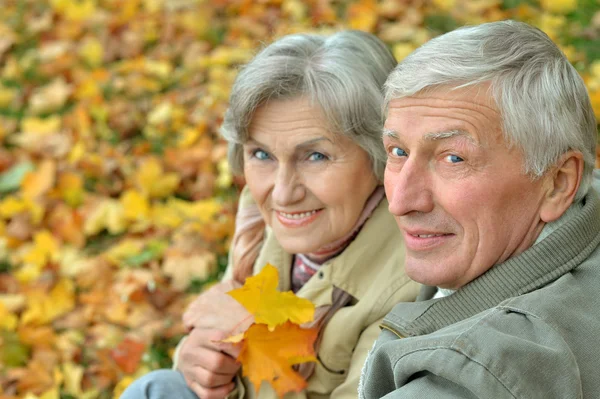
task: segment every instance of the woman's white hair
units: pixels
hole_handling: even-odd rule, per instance
[[[584,158],[584,175],[575,200],[581,199],[589,189],[595,161],[597,126],[590,100],[583,80],[561,51],[545,33],[527,24],[514,21],[503,21],[461,28],[438,37],[426,43],[403,60],[390,75],[385,85],[385,110],[391,100],[412,95],[444,86],[458,88],[490,82],[492,95],[501,113],[505,139],[507,143],[521,149],[524,155],[524,171],[534,179],[542,176],[559,160],[560,156],[570,150],[580,151]]]
[[[229,107],[225,114],[220,134],[229,142],[229,160],[232,171],[239,174],[243,172],[243,157],[242,146],[249,138],[248,130],[256,109],[267,101],[307,96],[313,104],[321,109],[331,131],[345,135],[353,140],[368,153],[373,163],[373,171],[378,179],[382,179],[386,156],[381,140],[381,133],[383,125],[383,84],[397,63],[387,46],[373,35],[358,31],[342,31],[329,36],[313,34],[296,34],[283,37],[262,50],[239,73],[232,88]]]

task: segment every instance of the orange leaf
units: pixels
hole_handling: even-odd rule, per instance
[[[111,351],[111,356],[122,371],[129,374],[135,372],[139,365],[142,356],[145,350],[145,345],[142,343],[126,337],[116,348]]]
[[[307,383],[299,374],[292,369],[292,365],[301,362],[316,361],[314,354],[314,343],[317,337],[318,329],[303,329],[290,321],[280,326],[276,327],[274,331],[269,331],[266,325],[254,324],[246,331],[241,352],[237,359],[242,363],[243,374],[252,382],[257,393],[263,380],[269,382],[280,397],[290,391],[299,392],[305,388]]]

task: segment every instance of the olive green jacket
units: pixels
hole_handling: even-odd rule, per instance
[[[338,256],[325,263],[315,275],[297,292],[298,296],[309,299],[317,306],[331,304],[331,296],[334,285],[351,294],[357,300],[335,313],[324,330],[315,371],[309,379],[307,389],[299,394],[287,394],[285,399],[298,398],[356,398],[360,371],[368,352],[379,333],[379,325],[384,315],[389,312],[396,303],[403,301],[414,301],[421,286],[410,279],[404,274],[404,253],[401,236],[393,218],[388,212],[388,201],[383,199],[351,244]],[[291,289],[291,268],[292,256],[283,250],[271,232],[267,231],[266,237],[254,267],[254,274],[258,273],[265,264],[270,263],[279,269],[279,290],[286,291]],[[250,398],[276,398],[276,394],[268,384],[263,383],[257,396],[254,392],[254,386],[246,379],[238,380],[238,389],[229,397]]]
[[[600,200],[593,188],[585,198],[580,209],[558,228],[524,252],[492,268],[486,273],[447,297],[397,305],[382,323],[383,330],[364,367],[359,390],[359,398],[436,398],[551,399],[600,398],[600,346],[596,343],[600,328]]]

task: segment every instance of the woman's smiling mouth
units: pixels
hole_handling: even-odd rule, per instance
[[[277,218],[282,225],[286,227],[301,227],[311,223],[319,216],[323,208],[309,211],[295,212],[289,212],[275,211]]]

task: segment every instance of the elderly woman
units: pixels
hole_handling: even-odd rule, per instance
[[[286,36],[264,49],[240,72],[233,87],[222,130],[230,145],[229,159],[233,170],[243,174],[246,184],[241,196],[235,235],[230,254],[230,264],[223,281],[199,297],[186,312],[184,320],[191,332],[179,346],[175,358],[175,370],[154,371],[137,381],[125,391],[122,398],[203,398],[244,397],[275,398],[275,393],[268,384],[262,384],[258,396],[249,381],[241,377],[240,366],[235,360],[236,347],[217,342],[250,322],[247,311],[225,293],[270,263],[280,271],[279,290],[291,290],[314,303],[317,309],[313,325],[320,329],[316,344],[318,362],[301,365],[299,371],[309,383],[302,393],[285,396],[303,398],[355,398],[362,364],[379,333],[379,322],[397,302],[415,300],[419,286],[404,275],[402,238],[390,213],[381,183],[385,164],[385,153],[381,143],[383,120],[381,87],[396,63],[386,46],[371,34],[355,31],[346,31],[328,36],[301,34]]]

